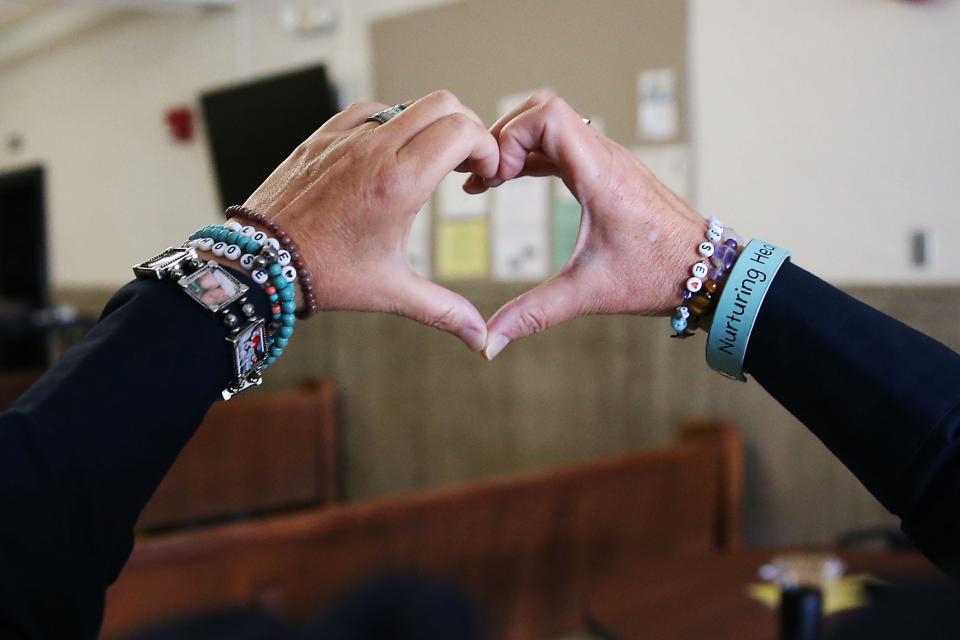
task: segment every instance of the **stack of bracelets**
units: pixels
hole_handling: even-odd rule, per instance
[[[227,330],[227,340],[232,346],[234,378],[221,393],[226,400],[243,390],[261,383],[263,374],[283,353],[293,333],[297,317],[295,284],[299,281],[304,295],[305,308],[300,317],[308,317],[317,307],[310,277],[293,242],[275,223],[265,220],[262,215],[240,207],[232,207],[226,212],[259,224],[278,237],[272,237],[250,225],[244,226],[233,221],[223,225],[209,225],[192,234],[182,246],[169,248],[159,255],[133,268],[137,278],[168,279],[176,281],[192,299],[208,310],[218,315]],[[246,298],[248,287],[237,280],[215,260],[203,264],[196,251],[209,251],[215,256],[237,262],[264,291],[270,303],[271,318],[267,321],[257,316],[255,307]]]
[[[732,228],[725,228],[716,217],[709,217],[705,241],[698,245],[696,249],[701,259],[693,265],[691,271],[692,275],[686,280],[681,305],[677,307],[669,322],[674,333],[671,337],[684,339],[694,335],[694,332],[715,310],[723,284],[731,268],[736,261],[742,242],[741,238]]]

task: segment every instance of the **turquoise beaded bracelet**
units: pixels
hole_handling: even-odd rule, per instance
[[[190,236],[186,244],[239,263],[263,289],[271,305],[272,320],[268,326],[267,346],[269,355],[264,365],[265,369],[270,367],[283,353],[293,334],[296,321],[295,283],[297,278],[296,269],[290,265],[291,257],[289,252],[281,248],[277,240],[251,226],[243,226],[233,222],[226,225],[210,225],[199,230]]]

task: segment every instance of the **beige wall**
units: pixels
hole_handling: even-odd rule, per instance
[[[690,27],[693,123],[698,171],[698,205],[752,233],[791,247],[799,260],[830,280],[864,283],[960,281],[958,182],[960,171],[960,73],[956,73],[960,52],[960,2],[913,3],[896,0],[691,0]],[[934,241],[934,263],[920,271],[908,265],[908,234],[915,228],[929,228]]]

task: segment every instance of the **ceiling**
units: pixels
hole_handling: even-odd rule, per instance
[[[234,6],[236,0],[0,0],[0,65],[25,57],[106,20],[121,11],[161,12],[187,13]]]

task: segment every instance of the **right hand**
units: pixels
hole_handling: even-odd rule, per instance
[[[659,181],[631,152],[585,124],[578,113],[560,98],[544,90],[533,94],[522,105],[500,118],[490,130],[499,143],[500,161],[496,177],[471,176],[463,187],[469,192],[478,193],[518,177],[555,175],[561,178],[582,206],[581,226],[573,253],[566,265],[552,278],[504,305],[488,322],[488,338],[484,353],[491,360],[509,343],[547,329],[566,320],[588,314],[620,314],[669,315],[680,302],[683,285],[697,256],[696,248],[703,240],[708,223]]]
[[[387,107],[379,103],[354,104],[329,120],[296,149],[250,197],[244,205],[276,222],[297,244],[302,258],[311,275],[319,309],[387,312],[405,316],[456,335],[476,352],[485,344],[486,324],[474,306],[461,296],[416,275],[406,257],[405,246],[415,215],[446,175],[458,168],[489,179],[495,177],[499,162],[499,147],[478,116],[447,91],[436,91],[416,101],[385,125],[365,121],[367,117]]]

